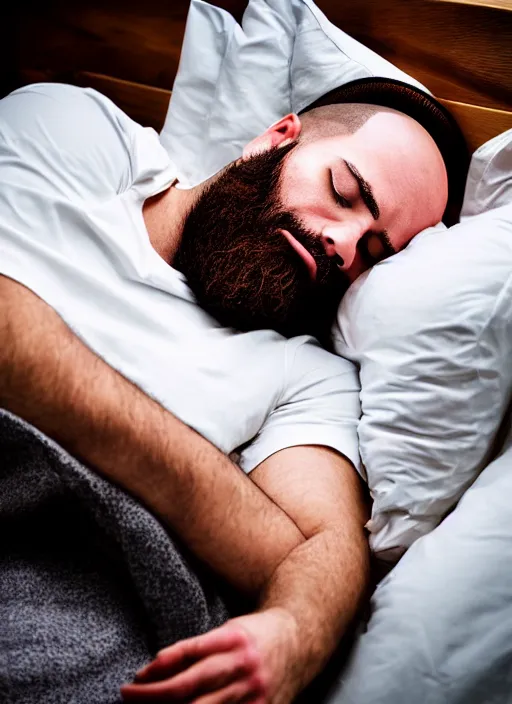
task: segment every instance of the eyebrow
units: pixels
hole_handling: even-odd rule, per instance
[[[380,209],[375,199],[371,186],[362,176],[358,170],[353,164],[346,160],[343,160],[349,170],[357,182],[358,184],[360,194],[363,201],[370,212],[374,220],[378,220],[380,216]]]
[[[386,230],[382,230],[382,231],[374,233],[378,236],[380,240],[384,250],[387,256],[390,256],[398,252],[397,251],[391,242],[391,241]]]

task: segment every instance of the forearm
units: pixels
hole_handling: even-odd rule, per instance
[[[179,642],[159,653],[158,657],[138,674],[133,684],[123,688],[125,701],[162,700],[166,695],[170,701],[196,701],[196,697],[211,693],[212,701],[253,701],[289,704],[320,670],[334,650],[365,595],[369,574],[369,550],[364,529],[368,511],[362,484],[353,466],[339,454],[325,447],[303,446],[289,448],[273,454],[252,472],[251,478],[292,517],[308,540],[291,551],[279,565],[262,589],[257,611],[230,621],[220,628],[200,636]]]
[[[287,657],[284,669],[288,669],[290,685],[299,689],[306,685],[323,666],[333,651],[364,598],[369,580],[369,548],[364,526],[368,517],[368,508],[362,483],[354,469],[346,459],[328,448],[308,446],[287,449],[275,454],[252,472],[253,480],[279,504],[295,521],[308,540],[293,550],[277,568],[262,593],[259,605],[260,612],[273,611],[283,622],[282,629],[288,631],[283,650],[291,643],[291,652]]]
[[[347,625],[354,615],[363,595],[368,571],[367,545],[364,536],[333,527],[323,531],[293,552],[276,571],[263,594],[259,611],[240,617],[209,633],[179,642],[160,652],[155,660],[137,674],[135,682],[122,688],[123,698],[127,701],[202,701],[202,694],[211,702],[240,701],[270,702],[274,704],[289,704],[320,670],[334,650]]]
[[[303,541],[303,536],[293,522],[224,455],[101,360],[74,335],[53,310],[26,288],[0,276],[0,405],[32,423],[72,453],[127,490],[144,503],[177,533],[194,553],[237,587],[249,593],[257,591],[287,554]]]
[[[290,638],[294,640],[296,656],[288,660],[287,666],[293,669],[292,678],[299,690],[306,686],[324,666],[360,607],[367,590],[369,573],[369,553],[367,541],[362,528],[358,531],[334,528],[323,531],[295,549],[276,570],[262,595],[260,610],[276,609],[282,612],[285,624],[289,624]]]

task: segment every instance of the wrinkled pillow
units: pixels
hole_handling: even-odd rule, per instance
[[[240,26],[229,13],[200,0],[191,0],[178,72],[176,77],[165,123],[160,136],[162,143],[177,166],[181,187],[190,187],[198,184],[241,155],[244,146],[273,123],[290,112],[298,112],[329,91],[353,80],[375,76],[401,80],[428,92],[424,86],[349,36],[330,22],[311,0],[250,0]]]
[[[512,130],[483,145],[472,158],[460,224],[447,229],[441,224],[416,236],[406,249],[378,265],[357,280],[342,301],[334,334],[336,351],[360,365],[362,416],[359,427],[360,451],[374,503],[369,527],[371,546],[383,559],[395,560],[414,540],[432,530],[453,506],[487,463],[495,436],[511,397],[512,383]]]

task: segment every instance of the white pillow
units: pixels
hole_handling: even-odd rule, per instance
[[[178,168],[181,186],[190,187],[204,180],[241,155],[243,147],[271,124],[290,112],[298,112],[332,89],[356,79],[376,76],[398,79],[427,91],[424,86],[349,36],[330,22],[311,0],[250,0],[240,26],[228,12],[198,0],[192,0],[187,21],[180,62],[165,123],[161,135],[161,141]]]
[[[447,230],[442,224],[418,235],[405,250],[378,265],[358,279],[343,298],[335,330],[336,352],[360,364],[362,415],[359,427],[360,449],[374,503],[369,527],[372,549],[386,559],[394,559],[417,538],[434,528],[485,466],[496,433],[511,397],[512,383],[512,130],[487,143],[475,153],[471,164],[461,223]]]

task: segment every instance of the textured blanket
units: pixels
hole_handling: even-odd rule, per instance
[[[87,704],[120,702],[119,688],[163,646],[220,625],[227,617],[227,610],[210,577],[188,558],[157,520],[128,495],[85,467],[52,441],[16,417],[0,409],[0,701],[4,704]]]

